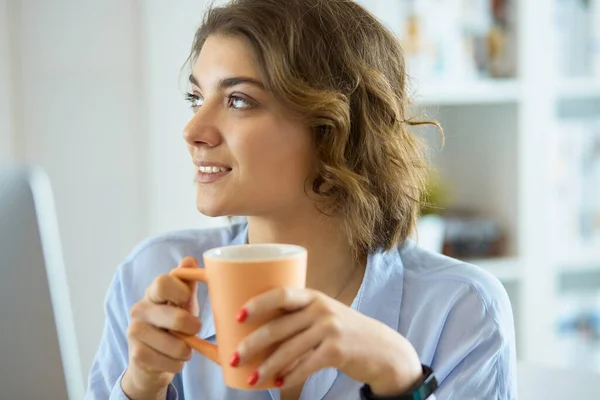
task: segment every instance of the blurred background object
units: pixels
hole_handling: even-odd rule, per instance
[[[416,239],[421,247],[434,252],[440,253],[443,251],[446,231],[446,221],[442,215],[449,200],[449,192],[447,187],[441,180],[436,170],[432,169],[428,174],[425,191],[422,193],[421,200],[422,205],[420,215],[418,222]]]
[[[478,265],[498,277],[510,295],[514,310],[519,360],[538,365],[573,367],[600,371],[598,331],[600,280],[600,0],[359,0],[401,39],[406,52],[412,100],[410,114],[439,120],[445,131],[445,145],[437,129],[418,128],[414,131],[428,140],[435,172],[416,237],[420,244]],[[225,219],[210,219],[197,214],[191,164],[180,132],[191,114],[183,99],[186,76],[181,70],[207,1],[183,0],[177,2],[105,0],[101,2],[14,0],[0,0],[0,162],[34,163],[43,166],[53,183],[83,368],[88,371],[102,331],[104,293],[118,265],[141,239],[163,231],[227,223]]]
[[[567,77],[582,77],[593,75],[600,76],[600,7],[596,0],[556,0],[556,18],[559,55],[558,61],[561,73]]]

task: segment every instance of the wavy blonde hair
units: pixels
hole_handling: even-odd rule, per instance
[[[405,241],[415,226],[427,172],[422,143],[409,129],[410,125],[433,124],[439,127],[435,122],[406,120],[405,114],[408,103],[405,64],[402,49],[396,38],[371,14],[351,0],[234,0],[221,7],[210,7],[195,36],[188,62],[193,63],[198,56],[207,37],[214,34],[240,36],[246,39],[252,46],[267,89],[289,110],[301,116],[313,133],[319,164],[319,176],[311,185],[314,192],[324,197],[328,206],[320,208],[325,214],[342,216],[352,248],[359,256],[382,248],[387,250]]]

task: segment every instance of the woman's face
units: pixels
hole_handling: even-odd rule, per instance
[[[190,78],[191,90],[189,95],[194,114],[184,130],[184,137],[197,172],[197,209],[207,216],[283,216],[309,203],[305,186],[312,183],[316,161],[310,131],[297,119],[292,118],[263,86],[260,72],[249,43],[241,37],[211,35],[206,41],[197,59]]]

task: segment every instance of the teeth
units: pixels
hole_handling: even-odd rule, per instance
[[[227,170],[227,168],[223,168],[214,166],[201,166],[197,168],[199,169],[198,170],[203,173],[210,174],[222,172],[226,172]]]

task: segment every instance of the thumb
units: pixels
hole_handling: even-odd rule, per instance
[[[198,302],[197,289],[198,283],[195,281],[184,281],[189,287],[191,291],[191,294],[190,298],[183,308],[190,312],[193,316],[199,316],[199,306]],[[188,256],[182,259],[180,263],[179,267],[184,268],[198,268],[199,266],[197,259]]]

